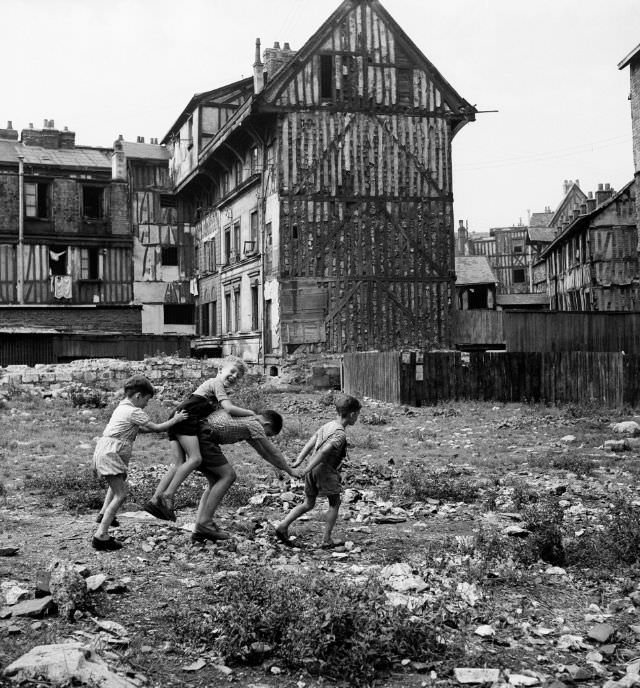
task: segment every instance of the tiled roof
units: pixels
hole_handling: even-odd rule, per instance
[[[27,146],[19,142],[4,140],[0,140],[0,163],[9,163],[18,164],[18,154],[23,155],[25,165],[51,166],[82,168],[94,168],[111,169],[110,153],[106,150],[78,147],[71,149],[50,149],[37,146]]]
[[[530,243],[550,243],[556,237],[556,230],[548,227],[530,227],[528,231],[528,239]]]
[[[496,284],[497,281],[489,263],[485,256],[457,256],[455,259],[456,285],[483,284]]]
[[[165,146],[153,144],[122,141],[123,150],[127,158],[153,160],[164,161],[169,159],[170,155]]]
[[[549,227],[551,221],[554,215],[554,212],[535,212],[531,214],[531,218],[529,224],[530,227]]]

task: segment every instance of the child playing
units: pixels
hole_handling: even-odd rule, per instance
[[[346,427],[354,425],[357,421],[361,407],[360,400],[348,395],[342,395],[336,402],[337,418],[321,427],[306,443],[292,467],[298,466],[311,451],[314,455],[305,471],[305,502],[293,508],[280,524],[276,525],[275,536],[287,546],[293,546],[293,542],[289,539],[288,528],[299,517],[314,508],[317,496],[328,497],[329,507],[326,518],[324,536],[321,547],[327,549],[344,544],[332,540],[332,532],[337,520],[340,503],[341,481],[339,467],[346,453]]]
[[[174,499],[177,489],[188,476],[201,465],[202,458],[197,434],[200,422],[215,411],[222,409],[232,416],[243,417],[255,415],[253,411],[236,406],[229,399],[229,390],[238,383],[247,370],[245,363],[237,357],[229,357],[224,360],[217,376],[206,381],[201,385],[184,401],[177,407],[176,412],[183,410],[189,413],[188,419],[176,425],[169,434],[174,458],[174,462],[160,482],[151,500],[145,504],[144,509],[156,517],[165,520],[175,521]]]
[[[102,508],[97,520],[99,524],[91,544],[96,550],[109,551],[120,549],[123,545],[108,534],[108,529],[115,520],[116,513],[126,498],[127,492],[126,478],[134,440],[139,432],[161,432],[185,420],[188,416],[187,412],[181,411],[164,423],[155,424],[143,410],[156,392],[149,380],[142,376],[133,376],[124,383],[125,399],[121,401],[114,411],[102,435],[98,440],[93,457],[93,466],[97,474],[104,477],[109,485]]]

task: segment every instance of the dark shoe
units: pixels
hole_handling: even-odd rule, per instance
[[[161,496],[158,500],[157,504],[164,515],[165,516],[164,520],[169,520],[174,522],[177,520],[174,508],[172,502],[169,502],[165,497]]]
[[[331,549],[339,547],[343,547],[345,545],[345,541],[331,541],[333,542],[326,543],[322,543],[320,546],[321,549]]]
[[[275,528],[275,535],[278,540],[283,544],[288,547],[294,547],[295,545],[293,541],[289,537],[287,533],[279,530]]]
[[[111,522],[110,526],[115,528],[120,527],[120,524],[116,517]],[[96,523],[100,523],[101,522],[103,518],[103,514],[99,513],[96,518]]]
[[[213,527],[202,525],[196,525],[192,537],[192,541],[199,542],[206,540],[214,541],[231,539],[231,534]]]
[[[149,501],[144,505],[143,510],[155,517],[161,520],[176,521],[175,513],[172,509],[168,509],[163,503]]]
[[[100,551],[113,551],[121,549],[123,545],[112,537],[106,540],[102,540],[94,536],[91,543],[93,548]]]

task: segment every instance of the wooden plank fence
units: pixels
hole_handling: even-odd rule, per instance
[[[633,406],[640,404],[640,355],[627,355],[615,352],[474,352],[467,354],[459,352],[412,352],[357,353],[345,355],[343,363],[343,386],[346,393],[416,406],[463,399],[501,402],[544,401],[552,403],[599,403],[610,407]]]

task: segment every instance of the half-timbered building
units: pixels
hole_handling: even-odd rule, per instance
[[[253,78],[195,96],[167,135],[180,220],[194,223],[197,249],[199,333],[196,346],[210,351],[233,352],[268,363],[296,350],[339,352],[356,350],[447,346],[451,339],[451,312],[455,305],[455,281],[451,149],[456,132],[475,117],[475,108],[458,94],[377,0],[345,0],[299,51],[277,44],[263,53],[257,45]]]

